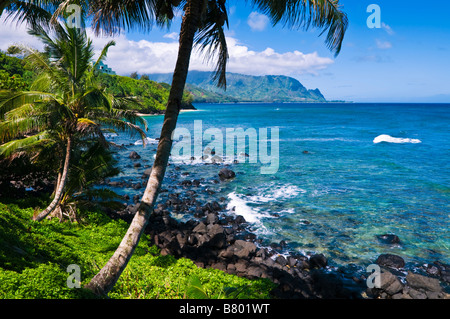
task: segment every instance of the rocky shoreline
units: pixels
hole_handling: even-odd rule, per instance
[[[228,213],[226,198],[214,196],[214,191],[201,186],[203,180],[186,178],[188,173],[182,172],[175,166],[173,172],[181,191],[173,186],[161,190],[158,203],[149,221],[146,231],[153,243],[161,249],[161,254],[189,258],[199,267],[214,268],[232,274],[252,279],[259,278],[268,278],[278,286],[272,292],[273,298],[288,299],[427,299],[450,299],[450,266],[436,261],[429,264],[416,265],[408,267],[401,256],[386,254],[379,255],[375,262],[381,269],[379,287],[368,289],[367,280],[370,273],[361,267],[357,270],[352,265],[340,266],[333,265],[327,257],[322,254],[303,255],[289,250],[288,244],[284,241],[263,246],[262,241],[252,231],[244,217]],[[125,204],[124,209],[120,211],[106,211],[111,218],[119,218],[131,223],[141,196],[135,195],[132,199],[126,194],[123,199],[134,204]],[[26,188],[32,185],[36,188],[34,192],[51,192],[53,187],[51,182],[46,182],[44,187],[37,187],[35,182],[23,181],[12,181],[9,190],[20,197],[27,194]],[[138,168],[143,170],[143,182],[129,181],[105,181],[101,184],[112,187],[141,189],[151,170],[147,165]],[[217,174],[217,178],[213,183],[234,182],[236,173],[224,166]],[[388,244],[396,244],[401,240],[393,234],[378,235],[377,239]],[[184,222],[173,217],[174,213],[186,213],[193,217]],[[207,193],[207,201],[198,199],[200,193]]]
[[[450,266],[437,262],[430,265],[419,265],[415,268],[423,269],[422,274],[409,271],[405,276],[405,263],[402,257],[388,254],[380,255],[376,261],[381,270],[379,288],[367,288],[367,277],[371,274],[352,271],[351,266],[330,267],[327,257],[322,254],[314,254],[307,256],[286,250],[286,242],[273,243],[268,247],[262,246],[259,238],[249,230],[249,225],[242,216],[226,214],[227,199],[223,197],[202,203],[197,200],[197,191],[200,186],[200,180],[183,179],[179,184],[183,188],[183,192],[169,192],[163,188],[163,199],[154,210],[146,230],[153,243],[159,247],[163,255],[189,258],[199,267],[214,268],[232,274],[252,279],[259,278],[268,278],[278,286],[272,292],[273,298],[288,299],[360,299],[367,298],[396,299],[448,299],[450,296],[443,287],[448,288],[450,281]],[[122,211],[112,213],[112,217],[131,221],[137,208],[138,196],[134,196],[135,205],[129,205]],[[218,173],[218,183],[233,179],[235,175],[233,171],[223,167]],[[181,221],[172,217],[172,212],[188,212],[192,212],[192,219]],[[379,239],[395,243],[399,237],[381,234]]]

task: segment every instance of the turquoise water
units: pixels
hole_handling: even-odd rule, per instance
[[[450,162],[450,105],[427,104],[198,104],[198,111],[180,113],[178,128],[187,128],[194,136],[194,120],[202,120],[202,129],[217,128],[225,134],[226,128],[279,128],[279,168],[275,174],[261,174],[261,163],[207,164],[198,161],[170,164],[164,184],[170,191],[183,192],[183,188],[178,186],[180,179],[204,178],[201,185],[214,192],[214,198],[224,197],[228,199],[228,213],[243,215],[265,244],[285,240],[293,251],[323,253],[338,263],[368,263],[382,253],[400,254],[406,261],[450,263]],[[133,149],[143,156],[143,164],[151,165],[157,145],[129,145],[138,139],[119,135],[115,142],[127,144],[127,149],[120,152],[123,157]],[[119,178],[139,180],[144,168],[134,168],[128,159],[121,161],[123,173]],[[236,178],[232,182],[212,183],[223,164],[236,171]],[[163,116],[146,117],[150,127],[148,135],[151,139],[159,137]],[[396,234],[402,242],[397,245],[388,245],[379,241],[375,235]],[[199,192],[199,199],[210,200],[212,195]],[[143,190],[128,190],[123,190],[131,195],[140,194]],[[384,142],[374,143],[374,139],[385,134]]]

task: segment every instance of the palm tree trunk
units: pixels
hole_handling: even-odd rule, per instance
[[[165,173],[172,146],[172,133],[175,129],[180,109],[189,66],[190,58],[194,42],[194,37],[199,25],[200,15],[200,6],[201,0],[188,0],[186,5],[180,33],[179,50],[171,88],[156,156],[143,198],[140,203],[137,211],[129,227],[119,246],[113,255],[107,263],[93,279],[84,287],[100,295],[105,295],[112,289],[122,273],[131,257],[146,227],[158,195]]]
[[[54,189],[52,196],[55,196],[60,184],[63,171],[64,167],[64,164],[65,160],[63,159],[61,159],[60,164],[58,171],[58,174]]]
[[[67,139],[66,154],[65,153],[64,167],[61,176],[58,175],[57,187],[54,198],[47,208],[37,215],[33,217],[33,220],[38,221],[42,220],[50,214],[57,206],[60,202],[66,182],[68,174],[69,169],[70,157],[72,140],[70,137]]]

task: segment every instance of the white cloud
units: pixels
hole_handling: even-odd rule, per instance
[[[382,49],[384,50],[392,48],[392,43],[388,41],[382,41],[378,39],[376,39],[376,44],[378,49]]]
[[[240,44],[234,37],[227,37],[227,41],[229,53],[228,71],[245,74],[258,75],[276,74],[291,75],[310,74],[317,75],[319,71],[326,68],[333,63],[332,59],[321,57],[315,52],[306,54],[298,51],[279,53],[272,48],[268,48],[263,51],[256,51],[250,50],[247,46]],[[175,66],[179,46],[177,42],[151,42],[143,40],[137,42],[126,39],[123,35],[115,39],[117,44],[109,50],[107,64],[119,74],[127,75],[136,70],[139,74],[163,73],[168,73],[173,72]],[[206,63],[205,58],[199,51],[194,49],[191,57],[190,66],[190,70],[211,71],[214,69],[214,60],[210,63]],[[102,46],[107,40],[105,39],[103,43],[98,39],[94,41],[99,52]]]
[[[292,52],[278,53],[273,48],[268,48],[261,52],[249,50],[246,46],[239,44],[235,38],[227,38],[227,42],[229,47],[229,53],[230,57],[228,69],[231,72],[256,75],[266,75],[270,74],[281,75],[291,75],[312,74],[317,75],[319,70],[324,69],[335,62],[332,59],[321,57],[315,52],[306,54],[296,50]]]
[[[261,14],[257,12],[251,12],[248,18],[247,22],[250,27],[253,31],[263,31],[267,26],[269,22],[269,18],[265,15]]]
[[[37,38],[32,36],[27,33],[27,26],[25,23],[19,24],[10,20],[6,20],[5,15],[0,18],[0,49],[4,51],[11,45],[22,45],[30,47],[35,49],[42,50],[43,48],[42,42],[40,42]]]
[[[228,36],[227,41],[230,59],[228,65],[228,71],[233,72],[252,75],[293,75],[310,74],[317,75],[319,71],[325,69],[335,62],[331,59],[319,56],[317,52],[307,53],[296,51],[280,53],[272,48],[267,48],[262,51],[255,51],[240,43],[236,38]],[[110,47],[106,61],[109,66],[120,75],[128,75],[135,71],[140,74],[163,73],[170,73],[174,71],[179,46],[178,41],[172,39],[176,33],[170,33],[165,36],[170,41],[152,42],[145,40],[136,41],[128,39],[124,34],[113,38],[116,42],[116,46]],[[1,26],[0,31],[0,49],[6,50],[9,45],[19,42],[27,43],[38,49],[42,49],[42,44],[37,40],[26,33],[26,27],[22,26],[16,29],[11,23],[3,24],[0,19]],[[195,49],[191,57],[190,70],[210,71],[214,70],[214,59],[211,64],[205,63],[205,58]],[[92,31],[88,28],[88,36],[93,39],[97,55],[103,47],[112,38],[104,37],[95,37]]]
[[[162,37],[174,40],[178,40],[178,38],[179,34],[177,32],[174,32],[166,34]]]

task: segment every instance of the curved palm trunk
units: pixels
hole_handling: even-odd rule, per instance
[[[61,176],[58,173],[57,187],[54,198],[48,207],[36,216],[33,217],[33,220],[37,221],[41,221],[51,213],[57,206],[60,203],[61,199],[68,175],[70,159],[71,147],[72,141],[70,136],[67,141],[66,151],[64,163],[64,167]]]
[[[167,107],[156,156],[143,198],[135,215],[128,229],[119,246],[113,255],[107,263],[93,279],[84,287],[100,295],[106,295],[114,286],[126,266],[139,242],[141,236],[145,229],[157,198],[159,190],[163,180],[172,146],[172,133],[176,127],[189,66],[190,58],[194,42],[194,37],[198,27],[200,16],[200,4],[201,0],[189,0],[186,6],[180,33],[179,50]]]

